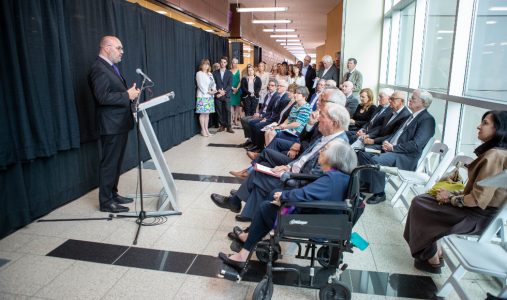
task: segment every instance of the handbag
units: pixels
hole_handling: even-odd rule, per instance
[[[434,197],[436,197],[439,190],[444,189],[450,192],[454,192],[464,190],[465,186],[462,178],[459,172],[459,168],[456,167],[450,172],[446,174],[436,183],[432,187],[427,193]]]

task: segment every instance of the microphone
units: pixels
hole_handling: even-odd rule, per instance
[[[136,71],[136,73],[144,77],[144,79],[149,81],[153,83],[153,81],[145,74],[144,74],[140,68],[137,68]]]

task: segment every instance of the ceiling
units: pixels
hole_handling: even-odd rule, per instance
[[[317,47],[325,43],[327,22],[327,13],[333,9],[338,4],[340,0],[277,0],[276,6],[285,7],[289,8],[287,12],[280,12],[276,13],[276,19],[289,19],[293,21],[291,24],[287,24],[287,28],[292,28],[296,29],[295,34],[299,34],[299,37],[307,53],[315,53]],[[275,0],[229,0],[231,4],[239,3],[241,7],[273,7],[275,4]],[[253,13],[253,19],[274,19],[274,13]],[[253,24],[253,26],[258,27],[260,31],[264,28],[273,28],[273,25],[265,24]],[[286,28],[286,24],[277,24],[277,28]],[[271,33],[265,33],[267,36]],[[286,33],[277,33],[281,35]]]

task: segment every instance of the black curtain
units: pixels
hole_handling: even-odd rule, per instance
[[[141,83],[141,79],[135,72],[136,67],[144,70],[157,85],[145,91],[143,100],[171,91],[176,93],[175,99],[149,111],[150,119],[164,151],[194,135],[198,130],[195,112],[195,72],[200,60],[205,57],[213,61],[228,53],[228,40],[173,20],[123,0],[3,0],[0,5],[0,57],[2,74],[0,108],[0,227],[0,238],[39,217],[95,188],[98,182],[98,137],[95,119],[95,106],[87,81],[88,69],[97,55],[99,39],[105,35],[116,35],[122,42],[126,52],[119,67],[129,85]],[[130,132],[123,170],[135,167],[137,160],[135,149],[136,139],[134,130]],[[149,159],[149,154],[143,149],[142,160]]]

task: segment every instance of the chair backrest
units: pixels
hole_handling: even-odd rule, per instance
[[[470,163],[475,159],[465,155],[459,154],[453,158],[450,151],[446,153],[446,154],[430,177],[429,179],[422,189],[422,191],[426,191],[430,189],[439,179],[443,177],[443,175],[452,171],[456,168],[461,168]],[[467,178],[464,178],[465,183]]]
[[[427,143],[424,148],[422,152],[419,160],[417,164],[416,172],[420,172],[424,170],[426,166],[426,162],[428,159],[428,155],[433,147],[435,143],[434,144],[435,139],[433,136]]]
[[[480,243],[486,243],[491,241],[495,237],[500,230],[501,245],[507,252],[507,243],[505,231],[505,225],[507,221],[507,202],[504,202],[503,206],[499,210],[497,214],[488,226],[483,232],[480,237],[478,241]]]

